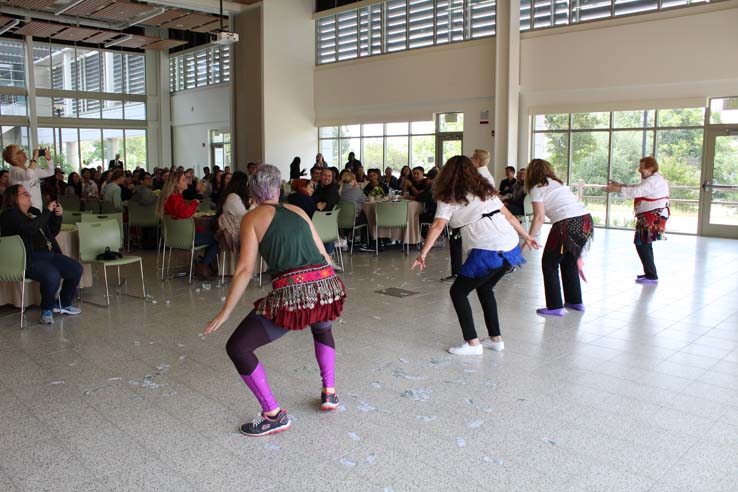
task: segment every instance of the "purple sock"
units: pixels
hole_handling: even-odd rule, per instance
[[[253,372],[249,375],[241,375],[244,382],[254,394],[261,405],[264,412],[269,412],[279,407],[271,391],[265,371],[260,362],[259,362]]]
[[[316,341],[314,341],[315,355],[321,371],[321,375],[323,383],[323,387],[330,388],[334,387],[335,352],[334,348]]]

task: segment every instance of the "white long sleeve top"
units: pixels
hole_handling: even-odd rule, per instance
[[[664,208],[668,205],[669,189],[668,183],[665,178],[658,172],[647,178],[642,180],[640,184],[624,186],[621,191],[624,198],[635,198],[635,213],[643,213],[652,210]],[[637,200],[640,198],[645,198],[648,200]]]
[[[46,169],[36,167],[35,169],[12,166],[9,170],[9,182],[11,186],[16,184],[21,185],[29,192],[31,196],[32,206],[40,210],[43,210],[43,201],[41,191],[41,179],[54,175],[55,170],[53,161],[48,161]]]

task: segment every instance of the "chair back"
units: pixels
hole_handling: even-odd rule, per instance
[[[378,228],[386,227],[391,228],[402,228],[407,226],[408,218],[408,202],[404,200],[397,202],[378,202],[376,205],[376,224]]]
[[[81,223],[89,222],[93,222],[108,221],[116,220],[119,226],[121,243],[115,249],[117,250],[122,248],[122,243],[124,235],[123,222],[123,213],[112,213],[110,214],[83,214],[81,217]],[[111,246],[111,250],[113,249]]]
[[[534,215],[533,207],[532,206],[532,202],[529,194],[525,194],[523,204],[524,215]]]
[[[166,247],[177,249],[189,250],[194,246],[195,228],[194,221],[192,218],[184,219],[174,219],[168,216],[163,216],[164,234],[164,243]]]
[[[19,282],[23,281],[26,267],[26,253],[25,246],[20,236],[16,235],[14,236],[0,237],[0,282]]]
[[[114,206],[113,202],[103,200],[100,204],[100,213],[103,214],[111,214],[116,213],[116,210]]]
[[[129,226],[150,227],[156,227],[158,224],[158,219],[155,212],[156,208],[156,204],[150,205],[143,205],[129,200],[128,207],[128,220]]]
[[[76,195],[62,195],[57,198],[59,202],[65,211],[81,211],[81,202],[79,197],[75,194]]]
[[[119,251],[122,245],[122,238],[120,234],[120,229],[114,220],[105,220],[96,222],[82,222],[77,225],[79,236],[79,242],[80,260],[83,262],[89,262],[96,261],[97,256],[105,252],[106,248],[110,248],[111,251]]]
[[[85,211],[89,211],[91,213],[99,214],[101,207],[101,203],[99,199],[95,198],[86,198],[83,203]]]
[[[206,198],[199,202],[197,209],[198,212],[208,212],[213,210],[214,209],[213,202],[210,198]]]
[[[70,211],[65,208],[62,217],[62,224],[76,224],[82,221],[82,215],[91,215],[92,211]]]
[[[339,228],[344,229],[351,229],[354,227],[356,215],[356,207],[354,202],[341,202],[339,204],[340,210],[338,216],[338,224]]]
[[[331,211],[317,211],[313,214],[312,221],[317,231],[320,238],[323,243],[330,243],[338,241],[338,222],[339,210],[335,209]]]

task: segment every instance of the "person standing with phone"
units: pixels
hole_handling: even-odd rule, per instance
[[[34,150],[33,157],[29,162],[25,151],[20,145],[12,144],[5,147],[3,151],[3,157],[4,161],[11,165],[10,172],[10,185],[23,185],[31,196],[31,203],[33,207],[39,210],[43,208],[43,203],[41,191],[41,180],[54,175],[54,167],[49,149],[38,149]],[[38,168],[38,161],[41,150],[43,150],[43,156],[47,163],[47,169]]]

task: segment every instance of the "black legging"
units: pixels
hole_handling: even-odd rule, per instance
[[[643,266],[645,277],[648,279],[657,280],[658,276],[654,260],[653,245],[652,241],[644,244],[636,244],[635,247]]]
[[[483,310],[485,322],[490,337],[500,336],[500,329],[496,301],[493,290],[495,286],[504,275],[509,267],[509,263],[505,261],[502,267],[491,271],[485,277],[474,278],[458,275],[449,292],[462,329],[464,340],[469,341],[477,338],[471,307],[468,298],[469,293],[476,289],[479,300]]]

